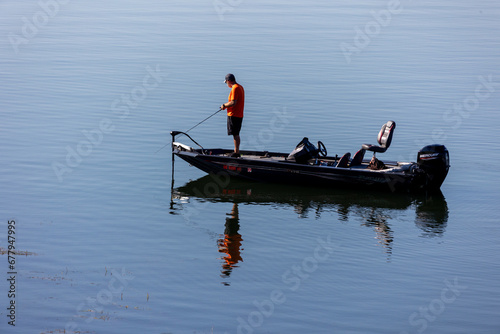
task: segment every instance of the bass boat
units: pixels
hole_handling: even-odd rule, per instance
[[[291,153],[283,153],[263,151],[241,151],[236,157],[232,150],[216,148],[205,149],[186,133],[178,131],[172,131],[172,154],[177,156],[194,166],[208,173],[215,173],[254,181],[337,188],[370,189],[397,192],[438,191],[446,177],[450,166],[449,161],[449,153],[445,146],[440,144],[427,145],[418,152],[416,162],[380,161],[375,155],[386,151],[390,146],[396,125],[395,121],[389,121],[382,126],[377,138],[378,145],[368,144],[363,144],[353,157],[349,152],[341,156],[328,156],[326,146],[319,140],[317,147],[304,137]],[[176,141],[176,136],[185,135],[201,148],[195,148]],[[373,152],[373,157],[369,159],[364,159],[365,151]]]

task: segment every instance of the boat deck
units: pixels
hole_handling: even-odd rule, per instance
[[[237,158],[230,156],[233,151],[225,149],[193,149],[193,148],[176,142],[174,145],[182,151],[189,151],[200,155],[217,156],[227,158],[229,158],[235,162],[242,161],[258,161],[276,163],[283,163],[298,164],[296,161],[287,160],[288,154],[284,153],[263,151],[241,151],[241,156]],[[303,163],[299,165],[338,168],[356,170],[364,170],[372,172],[400,173],[408,170],[412,164],[411,163],[392,161],[383,161],[385,168],[378,170],[373,170],[368,168],[369,166],[370,159],[364,159],[360,165],[354,166],[349,166],[350,160],[348,166],[349,167],[337,167],[340,157],[338,156],[328,156],[315,159],[310,159],[307,163]]]

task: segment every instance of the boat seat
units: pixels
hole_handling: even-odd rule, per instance
[[[341,157],[336,167],[345,168],[349,167],[348,166],[349,161],[351,154],[352,153],[347,152]]]
[[[361,165],[362,162],[366,151],[365,149],[361,149],[357,151],[351,161],[349,167],[357,166]]]
[[[386,151],[389,147],[391,143],[396,124],[394,121],[389,121],[383,125],[378,135],[377,140],[379,145],[365,144],[362,145],[362,149],[374,152],[373,154],[375,157],[375,153],[382,153]]]

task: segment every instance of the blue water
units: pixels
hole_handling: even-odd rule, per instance
[[[500,329],[499,200],[500,181],[497,172],[500,160],[497,129],[500,124],[500,6],[496,0],[458,1],[200,1],[5,1],[0,4],[0,254],[0,333],[358,333],[498,333]],[[374,143],[381,125],[391,118],[398,123],[391,147],[380,159],[415,161],[418,150],[427,144],[442,143],[450,150],[451,168],[440,195],[429,197],[300,188],[213,179],[177,158],[173,183],[169,131],[188,129],[215,112],[230,92],[222,80],[227,72],[234,73],[247,92],[241,148],[288,152],[305,136],[325,143],[330,154],[354,153],[362,143]],[[232,139],[225,134],[225,117],[221,112],[189,132],[202,146],[232,148]],[[15,241],[6,238],[15,220]],[[8,258],[8,246],[17,248],[13,258]],[[15,314],[7,309],[15,301]]]

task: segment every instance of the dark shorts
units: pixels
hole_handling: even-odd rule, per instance
[[[227,125],[228,135],[232,135],[234,136],[239,135],[241,129],[242,123],[243,118],[231,116],[228,116],[227,119]]]

